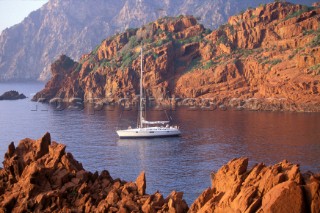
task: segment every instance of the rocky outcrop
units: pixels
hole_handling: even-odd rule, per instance
[[[8,91],[4,93],[0,96],[0,100],[12,100],[25,99],[26,97],[23,93],[19,94],[19,92],[12,90],[10,91]]]
[[[164,104],[190,104],[213,109],[223,105],[225,110],[231,108],[237,110],[304,111],[320,111],[320,71],[319,25],[320,15],[320,9],[316,7],[309,7],[288,3],[276,2],[248,10],[237,16],[230,17],[227,24],[212,32],[197,23],[196,19],[190,16],[181,16],[173,18],[163,18],[148,24],[139,29],[131,29],[104,40],[94,51],[81,57],[80,62],[74,62],[74,66],[67,71],[59,66],[64,58],[57,60],[52,68],[53,77],[47,84],[45,89],[37,94],[32,100],[39,100],[49,101],[53,98],[58,98],[67,102],[75,98],[89,102],[93,100],[97,100],[102,103],[118,102],[124,98],[134,100],[139,92],[139,69],[140,64],[139,51],[142,42],[144,47],[144,87],[148,97],[153,96],[155,100]]]
[[[296,111],[319,111],[320,98],[319,93],[320,68],[319,33],[319,26],[320,12],[319,8],[312,8],[286,3],[274,3],[248,10],[238,16],[230,17],[228,23],[206,37],[200,49],[202,63],[194,68],[192,72],[187,73],[178,79],[174,92],[181,97],[196,97],[211,98],[213,102],[233,108],[244,108],[254,110],[268,110],[275,111],[279,110]]]
[[[189,16],[181,16],[176,18],[164,18],[149,24],[139,29],[130,29],[123,33],[107,39],[102,42],[94,51],[89,54],[82,56],[79,62],[74,62],[74,66],[67,70],[62,65],[64,60],[72,61],[63,56],[52,65],[52,78],[47,84],[44,90],[36,94],[33,99],[38,101],[41,98],[46,98],[40,100],[49,101],[54,98],[60,98],[67,101],[75,97],[87,101],[98,99],[116,101],[127,96],[134,99],[139,90],[139,77],[140,59],[139,55],[140,43],[144,42],[144,58],[146,62],[143,68],[146,70],[144,86],[149,88],[147,92],[150,95],[154,95],[158,98],[167,98],[174,85],[173,76],[177,69],[182,69],[181,65],[186,63],[199,54],[199,44],[194,41],[199,41],[207,33],[202,25],[198,24],[196,18]]]
[[[179,213],[187,212],[188,206],[182,197],[183,193],[174,191],[166,199],[158,192],[151,195],[146,194],[146,180],[144,172],[141,173],[135,182],[127,182],[120,179],[113,179],[107,171],[92,173],[84,170],[81,164],[73,158],[72,154],[65,151],[66,146],[52,141],[49,133],[46,133],[40,140],[23,139],[16,148],[13,142],[8,147],[3,164],[4,168],[0,170],[0,211],[3,212],[157,212],[175,212]]]
[[[107,0],[86,1],[70,0],[50,0],[43,7],[33,12],[19,24],[4,30],[0,37],[0,81],[13,80],[34,80],[39,79],[44,81],[50,79],[50,65],[60,54],[66,54],[77,60],[82,54],[90,51],[103,39],[116,33],[132,27],[138,27],[149,22],[165,16],[177,16],[181,14],[192,14],[203,24],[207,27],[212,29],[227,21],[228,17],[248,8],[257,6],[261,3],[266,3],[270,1],[266,0],[255,0],[257,1],[244,0],[240,2],[236,0],[169,0],[156,2],[149,0],[125,0],[121,1]],[[312,5],[313,0],[293,0],[293,2]]]
[[[212,186],[202,193],[191,206],[189,212],[280,212],[319,212],[320,208],[319,195],[320,190],[319,186],[320,182],[320,176],[311,173],[301,174],[299,169],[299,165],[292,164],[286,161],[280,163],[272,166],[267,166],[263,164],[258,164],[248,171],[248,158],[240,158],[232,160],[221,168],[217,173],[212,174]]]
[[[294,164],[284,161],[272,166],[267,166],[261,163],[248,170],[248,158],[243,158],[234,159],[220,168],[217,172],[212,174],[212,186],[204,191],[194,202],[189,209],[187,204],[183,199],[183,192],[172,192],[166,199],[158,192],[151,195],[146,194],[146,176],[143,171],[134,182],[127,182],[118,178],[112,178],[107,170],[93,173],[86,171],[79,162],[74,159],[71,153],[67,153],[65,145],[52,141],[49,132],[38,140],[27,139],[21,140],[17,148],[12,141],[4,157],[3,169],[0,169],[0,212],[143,212],[147,213],[158,212],[174,212],[179,213],[190,212],[310,212],[315,213],[320,211],[320,175],[316,175],[310,172],[302,174],[299,169],[299,165]]]

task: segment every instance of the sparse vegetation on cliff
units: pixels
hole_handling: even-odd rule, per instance
[[[140,45],[144,44],[144,70],[146,74],[145,85],[148,86],[149,95],[153,95],[157,98],[168,98],[168,93],[180,98],[191,97],[195,98],[208,97],[214,98],[218,104],[228,105],[228,101],[234,98],[243,99],[259,97],[263,99],[260,110],[269,109],[267,99],[271,97],[285,99],[286,104],[278,108],[271,108],[275,110],[306,111],[320,111],[318,92],[320,91],[320,80],[318,75],[308,75],[308,70],[312,70],[320,62],[319,37],[318,33],[320,12],[318,9],[313,10],[295,4],[277,2],[260,7],[250,9],[236,16],[230,17],[228,23],[213,31],[207,30],[192,16],[167,17],[148,24],[138,29],[131,29],[103,41],[99,47],[83,57],[75,69],[79,75],[68,78],[69,74],[63,72],[53,71],[54,75],[50,85],[60,85],[61,78],[69,80],[60,87],[53,87],[56,91],[48,93],[49,87],[35,96],[34,100],[47,94],[49,99],[54,97],[69,98],[74,96],[75,87],[69,84],[73,81],[80,91],[79,95],[85,100],[93,95],[104,100],[106,94],[112,94],[114,102],[128,94],[133,98],[137,94],[140,59],[139,55]],[[96,93],[92,94],[92,86],[99,88]],[[283,22],[291,14],[290,21]],[[306,81],[309,87],[303,86]],[[310,42],[304,46],[305,41]],[[53,68],[58,70],[59,66]],[[303,19],[298,18],[303,15]]]
[[[205,69],[209,69],[210,68],[215,64],[213,60],[209,60],[208,63],[207,61],[203,67]]]
[[[320,45],[320,34],[317,34],[315,38],[309,43],[310,47],[315,47]]]
[[[311,67],[310,68],[311,71],[314,71],[314,75],[320,75],[320,63],[318,64],[317,64]]]
[[[314,8],[303,5],[301,9],[297,11],[293,12],[292,12],[286,16],[284,20],[287,20],[292,18],[297,17],[306,12],[313,10]]]

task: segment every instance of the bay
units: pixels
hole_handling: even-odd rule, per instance
[[[95,109],[86,106],[82,110],[74,109],[68,109],[60,110],[47,104],[37,103],[30,100],[35,93],[45,86],[41,83],[0,83],[0,93],[10,90],[17,90],[24,93],[28,98],[23,100],[11,101],[0,101],[0,159],[2,159],[10,142],[14,141],[16,146],[21,139],[27,138],[37,139],[49,131],[53,140],[67,145],[67,151],[72,153],[77,160],[83,163],[85,169],[93,172],[97,171],[108,170],[113,178],[118,177],[127,181],[134,181],[141,171],[145,171],[147,180],[147,193],[153,193],[158,190],[166,196],[173,190],[184,191],[184,197],[190,205],[205,188],[210,187],[210,174],[232,159],[238,157],[249,157],[250,166],[262,162],[268,165],[277,163],[285,159],[291,162],[300,164],[302,171],[320,172],[320,113],[259,112],[230,110],[224,111],[215,110],[211,111],[191,110],[187,108],[181,108],[167,112],[179,126],[183,136],[176,138],[121,140],[116,135],[116,129],[121,127],[134,126],[136,121],[137,110],[125,111],[115,107],[106,107]],[[153,110],[148,113],[151,120],[165,118],[165,112]]]

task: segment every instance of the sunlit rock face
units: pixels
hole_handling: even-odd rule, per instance
[[[319,92],[320,72],[319,23],[320,9],[316,7],[309,7],[288,3],[272,3],[247,10],[239,15],[230,17],[227,23],[212,31],[199,24],[196,18],[191,16],[168,17],[162,18],[138,28],[131,28],[104,40],[91,52],[82,56],[77,62],[64,55],[52,64],[52,78],[47,84],[44,90],[36,94],[33,100],[49,101],[55,97],[67,102],[74,97],[86,102],[97,100],[104,102],[117,102],[125,98],[135,100],[139,91],[140,67],[140,49],[142,44],[144,49],[143,56],[144,75],[143,84],[147,97],[153,97],[155,101],[164,104],[179,104],[179,101],[185,104],[196,104],[203,107],[243,110],[294,111],[320,111],[320,99]]]
[[[227,21],[228,17],[248,8],[249,6],[254,7],[261,3],[268,3],[266,0],[253,1],[219,0],[215,1],[207,0],[168,0],[164,1],[136,0],[115,1],[111,0],[81,1],[73,0],[51,0],[40,9],[32,13],[19,24],[3,31],[0,37],[0,81],[11,80],[47,80],[51,77],[50,64],[62,54],[68,55],[74,59],[78,59],[81,55],[90,51],[104,39],[108,36],[132,27],[137,27],[165,16],[176,16],[183,14],[194,15],[201,23],[210,28],[215,28]],[[310,3],[311,1],[295,1],[304,4]]]
[[[284,161],[271,166],[267,166],[261,163],[248,170],[248,158],[240,158],[232,160],[220,168],[216,173],[212,174],[212,186],[203,192],[190,207],[189,212],[280,212],[318,212],[320,207],[320,199],[318,194],[320,190],[319,185],[320,181],[320,177],[311,173],[302,174],[299,169],[299,165],[294,164]]]

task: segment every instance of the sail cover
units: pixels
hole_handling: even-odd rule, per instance
[[[166,124],[170,122],[171,121],[147,121],[143,119],[145,118],[142,118],[142,123],[145,124],[155,125],[156,124]]]

